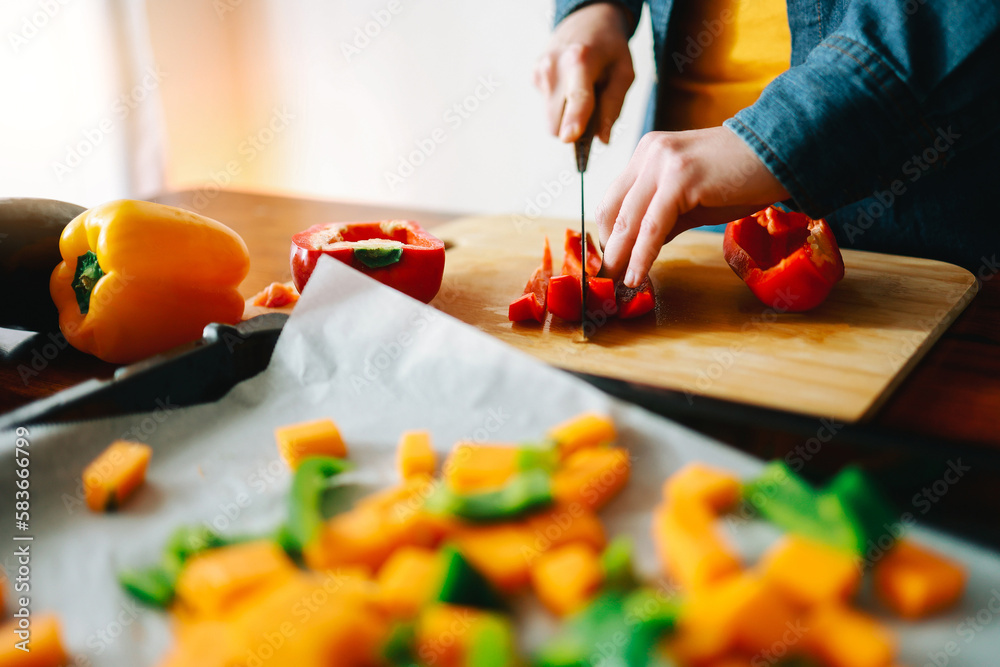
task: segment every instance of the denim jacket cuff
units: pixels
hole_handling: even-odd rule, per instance
[[[845,205],[869,196],[885,181],[900,175],[909,156],[933,144],[937,134],[918,114],[919,105],[908,87],[878,55],[861,43],[840,35],[832,35],[822,42],[802,65],[794,67],[775,79],[754,104],[723,123],[745,141],[790,194],[798,208],[813,218],[822,217]]]
[[[643,0],[557,0],[554,21],[554,25],[557,25],[571,13],[585,6],[599,2],[606,2],[617,6],[625,10],[631,14],[631,19],[627,35],[631,38],[634,33],[640,18],[643,2]]]

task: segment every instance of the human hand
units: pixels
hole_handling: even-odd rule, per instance
[[[741,218],[789,196],[787,192],[742,139],[724,126],[683,132],[650,132],[642,138],[625,170],[610,187],[596,212],[601,244],[604,249],[602,275],[617,280],[624,274],[624,284],[629,287],[638,287],[646,277],[662,246],[678,234],[692,227],[724,223]]]
[[[626,93],[634,79],[634,72],[628,44],[630,22],[634,20],[627,11],[611,3],[598,2],[572,12],[554,30],[547,52],[537,62],[534,72],[534,82],[545,98],[550,131],[564,142],[573,142],[582,134],[596,106],[600,115],[596,136],[605,143],[609,143],[612,126],[620,113]],[[595,100],[595,87],[600,89],[600,98]]]

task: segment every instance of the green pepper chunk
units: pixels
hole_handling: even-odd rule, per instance
[[[227,545],[230,542],[208,527],[200,526],[181,526],[174,530],[165,545],[162,563],[163,567],[172,577],[176,578],[185,563],[190,557],[207,550]]]
[[[518,664],[512,629],[509,622],[502,616],[491,614],[480,621],[478,629],[470,647],[465,663],[466,667],[509,667]]]
[[[167,607],[174,597],[175,578],[161,566],[155,566],[150,568],[134,570],[125,570],[119,573],[118,578],[119,583],[128,593],[141,602],[151,606],[163,608]]]
[[[876,484],[867,474],[857,467],[850,466],[838,473],[826,488],[825,493],[836,499],[839,509],[854,525],[858,535],[857,544],[857,553],[862,554],[871,546],[877,545],[880,549],[887,549],[895,540],[894,529],[900,517],[890,501],[886,499]],[[890,539],[890,545],[881,544],[886,538]]]
[[[625,598],[623,606],[626,619],[647,626],[647,630],[660,634],[673,631],[681,612],[681,603],[676,597],[668,597],[661,592],[650,588],[643,587],[635,589]]]
[[[523,472],[535,469],[542,469],[551,472],[557,468],[559,461],[559,454],[556,443],[552,441],[545,441],[538,444],[524,444],[518,447],[517,458],[518,470]]]
[[[417,663],[415,657],[416,629],[414,624],[410,622],[401,622],[393,626],[383,646],[382,653],[388,664],[400,667],[406,667]]]
[[[760,515],[786,530],[848,551],[856,551],[858,539],[855,527],[836,502],[820,493],[780,461],[768,463],[762,474],[745,486],[744,498]]]
[[[448,545],[441,550],[442,568],[442,580],[436,599],[440,602],[453,605],[492,610],[503,610],[505,606],[504,600],[491,584],[454,546]]]
[[[604,588],[622,591],[628,591],[636,587],[637,581],[634,571],[633,559],[634,547],[632,540],[626,536],[622,535],[615,538],[606,546],[600,557],[600,563],[604,578]]]
[[[570,618],[557,636],[546,644],[536,656],[539,667],[583,667],[595,664],[610,664],[626,667],[645,667],[656,662],[656,646],[660,638],[674,627],[679,606],[671,601],[657,602],[654,609],[647,611],[647,600],[655,598],[655,593],[641,589],[628,595],[615,591],[609,591],[596,598],[590,605]]]
[[[554,500],[550,473],[545,469],[537,468],[513,476],[501,487],[493,491],[471,494],[458,493],[441,484],[425,501],[425,508],[432,513],[457,517],[472,522],[487,522],[509,520],[534,512],[552,504]]]
[[[302,460],[296,470],[291,484],[288,519],[279,533],[278,541],[290,554],[297,556],[301,554],[303,549],[318,536],[325,517],[323,511],[323,497],[330,485],[330,480],[337,475],[351,468],[352,464],[345,459],[325,456],[314,456]]]
[[[251,538],[243,537],[223,537],[208,527],[200,526],[182,526],[174,530],[166,542],[160,564],[149,568],[125,570],[119,573],[118,580],[125,590],[141,602],[158,607],[166,607],[173,598],[176,581],[187,560],[204,551],[237,543]]]

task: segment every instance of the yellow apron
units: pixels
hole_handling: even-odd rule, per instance
[[[754,103],[768,83],[790,66],[791,40],[785,0],[676,0],[673,10],[668,56],[659,81],[657,130],[683,130],[717,126],[740,110]]]

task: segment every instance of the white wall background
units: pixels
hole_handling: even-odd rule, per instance
[[[4,3],[0,20],[3,79],[24,95],[2,109],[0,195],[62,198],[88,205],[117,196],[148,196],[159,187],[177,189],[212,183],[230,187],[456,211],[575,217],[579,212],[571,148],[546,134],[541,98],[531,85],[531,67],[549,39],[551,2],[526,0],[485,3],[456,0],[147,0],[149,34],[145,34],[140,0],[15,0]],[[637,77],[610,148],[595,152],[587,185],[590,214],[609,183],[625,165],[638,138],[652,74],[650,31],[645,19],[632,43]],[[107,115],[114,125],[92,156],[68,174],[54,174],[53,162]],[[8,34],[46,3],[56,7],[55,15],[21,49],[13,49]],[[127,39],[112,40],[115,24],[149,41],[156,63],[144,62],[145,52]],[[121,119],[121,94],[130,99],[139,85],[143,99]],[[133,62],[123,73],[120,58]]]

